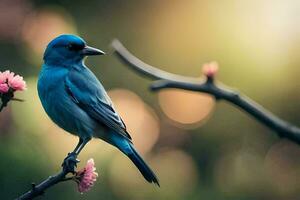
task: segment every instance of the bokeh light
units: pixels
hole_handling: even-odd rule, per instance
[[[143,154],[151,150],[151,149],[156,142],[159,136],[160,128],[159,121],[158,123],[158,118],[152,108],[144,103],[141,98],[134,93],[128,90],[122,89],[115,89],[108,92],[112,100],[117,111],[123,119],[137,149]]]
[[[70,15],[66,11],[59,7],[47,7],[32,13],[27,16],[23,25],[22,34],[22,38],[29,48],[40,57],[44,52],[45,48],[50,41],[57,36],[61,34],[72,33],[76,33],[76,29],[72,19]]]
[[[206,94],[176,89],[167,89],[159,92],[159,102],[162,109],[167,116],[171,119],[182,124],[193,124],[201,122],[208,117],[213,110],[215,105],[214,97]]]

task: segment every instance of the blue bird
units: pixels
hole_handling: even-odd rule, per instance
[[[156,176],[134,148],[131,138],[122,119],[115,110],[112,103],[103,86],[96,77],[84,64],[84,58],[88,56],[105,54],[102,50],[87,46],[85,41],[80,37],[73,35],[61,35],[51,41],[46,48],[43,59],[44,63],[42,66],[37,85],[39,97],[44,109],[50,118],[60,127],[70,133],[79,137],[79,141],[73,152],[69,153],[63,164],[64,167],[68,167],[71,162],[75,162],[78,155],[85,145],[93,138],[99,138],[116,147],[127,156],[136,166],[147,181],[159,185],[159,182]]]

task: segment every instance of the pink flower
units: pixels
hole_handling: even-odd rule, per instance
[[[0,83],[5,83],[9,80],[13,78],[15,74],[14,73],[9,71],[10,70],[7,70],[3,72],[0,72]]]
[[[7,70],[3,72],[0,72],[0,84],[6,84],[15,91],[22,91],[26,89],[26,82],[24,81],[22,76],[16,75],[14,74],[16,73],[11,72],[8,70]],[[8,91],[4,85],[2,87],[2,92]]]
[[[26,89],[26,82],[24,81],[22,76],[17,75],[13,77],[8,79],[8,85],[16,91],[22,91]]]
[[[209,62],[211,63],[207,63],[203,65],[202,70],[203,74],[208,77],[212,78],[213,77],[217,74],[218,70],[218,63],[216,62]]]
[[[78,185],[78,191],[81,193],[86,192],[91,189],[98,176],[98,174],[94,165],[94,161],[92,158],[88,160],[86,166],[81,170],[77,172],[75,178]]]
[[[6,83],[2,83],[1,85],[0,83],[0,93],[7,93],[9,89],[9,87]]]

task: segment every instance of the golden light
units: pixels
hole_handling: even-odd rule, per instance
[[[164,2],[160,2],[156,6],[156,15],[149,15],[148,23],[144,23],[145,28],[151,35],[149,37],[152,43],[155,43],[156,47],[159,44],[160,54],[173,55],[172,60],[176,60],[175,64],[182,63],[187,68],[192,67],[188,64],[199,62],[199,56],[204,52],[210,51],[211,46],[216,45],[214,38],[215,33],[212,28],[211,18],[214,16],[208,11],[210,10],[209,3],[204,1],[177,1],[171,4]]]
[[[196,165],[191,156],[180,150],[171,150],[169,149],[158,153],[147,160],[149,165],[157,175],[160,181],[161,189],[151,184],[147,183],[139,172],[129,159],[122,155],[115,157],[110,167],[109,176],[113,191],[120,197],[133,200],[136,199],[183,199],[184,196],[192,191],[198,182],[198,174]]]
[[[172,120],[178,122],[182,124],[193,124],[201,122],[208,117],[213,110],[215,105],[214,97],[203,93],[199,93],[188,91],[176,89],[166,89],[168,90],[163,90],[159,92],[158,96],[160,105],[164,113]]]
[[[33,13],[26,18],[23,27],[22,34],[22,38],[27,45],[38,55],[42,55],[47,45],[52,39],[61,34],[71,33],[75,33],[75,27],[71,17],[69,16],[67,12],[59,8],[46,8],[41,10],[40,10],[35,13]]]
[[[136,147],[140,153],[144,154],[149,151],[150,151],[153,146],[156,142],[158,138],[160,129],[158,118],[153,110],[147,105],[143,102],[141,98],[134,93],[128,90],[122,89],[115,89],[108,92],[112,100],[117,111],[123,119]]]

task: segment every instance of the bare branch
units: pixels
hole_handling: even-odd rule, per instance
[[[63,182],[67,173],[63,171],[62,171],[56,175],[52,176],[51,176],[42,182],[38,185],[33,185],[31,190],[27,192],[21,196],[16,199],[18,200],[28,200],[33,199],[36,197],[44,194],[45,190],[51,187],[60,182]]]
[[[64,166],[63,164],[62,170],[57,174],[49,177],[37,185],[33,184],[32,187],[32,189],[22,195],[15,200],[30,200],[35,198],[39,196],[44,194],[47,189],[61,182],[70,181],[68,180],[73,180],[73,177],[66,177],[66,175],[70,173],[74,174],[74,170],[77,164],[77,162],[73,163],[71,163],[70,166]],[[68,158],[70,154],[68,154],[68,155],[64,160],[64,162]]]
[[[158,79],[184,81],[193,82],[197,83],[199,80],[199,78],[193,78],[174,74],[164,71],[152,66],[145,63],[137,58],[128,51],[120,42],[120,41],[115,39],[112,43],[112,47],[114,48],[116,53],[121,59],[123,61],[129,65],[133,69],[142,74],[154,79]]]
[[[213,96],[218,100],[224,100],[238,107],[254,117],[254,118],[274,131],[281,137],[285,137],[299,144],[300,144],[300,128],[297,127],[281,119],[258,104],[249,98],[227,87],[220,83],[216,83],[214,80],[214,77],[206,77],[206,80],[178,75],[167,72],[157,68],[145,63],[137,58],[126,49],[117,39],[112,42],[112,46],[115,51],[116,55],[125,63],[135,71],[144,75],[148,77],[157,80],[152,83],[150,88],[154,91],[167,88],[175,88],[194,91],[201,92],[209,94]]]

